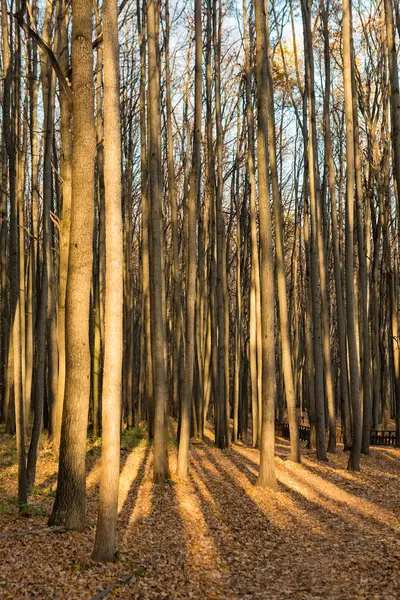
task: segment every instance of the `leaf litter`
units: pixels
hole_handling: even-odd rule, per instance
[[[15,500],[17,485],[17,468],[10,449],[16,441],[4,434],[0,440],[0,600],[36,598],[41,600],[111,598],[139,600],[164,599],[369,599],[384,600],[400,598],[400,450],[393,448],[371,448],[370,456],[362,456],[360,473],[349,473],[346,469],[348,456],[339,448],[327,464],[317,463],[314,453],[303,447],[302,465],[291,463],[288,442],[276,439],[276,465],[279,488],[277,494],[256,487],[260,452],[241,443],[224,452],[215,448],[208,437],[204,443],[192,444],[188,479],[184,482],[173,477],[167,483],[155,486],[152,481],[152,452],[145,439],[121,452],[121,470],[118,533],[119,546],[115,563],[104,565],[93,562],[90,557],[94,542],[98,492],[100,443],[92,443],[88,453],[87,526],[84,532],[48,533],[46,524],[54,499],[57,465],[46,442],[42,444],[37,473],[37,482],[30,498],[29,515],[19,516]],[[171,474],[176,470],[176,449],[171,446],[169,454]],[[15,535],[24,532],[31,535]]]

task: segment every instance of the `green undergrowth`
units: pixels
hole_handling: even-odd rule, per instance
[[[15,515],[19,513],[29,517],[44,516],[48,513],[56,492],[58,456],[54,452],[51,443],[48,439],[48,432],[43,430],[40,440],[40,447],[37,468],[37,483],[29,490],[29,503],[19,511],[17,498],[18,472],[18,460],[15,434],[5,434],[5,425],[0,423],[0,515]],[[128,429],[124,429],[121,436],[121,453],[128,453],[150,444],[146,427],[142,422],[141,425]],[[102,438],[98,436],[89,436],[87,440],[87,472],[91,471],[99,461],[101,457]],[[168,445],[171,449],[177,447],[175,431],[169,427],[168,434]],[[26,439],[26,454],[28,454],[31,429],[31,422]]]
[[[137,447],[147,445],[148,441],[148,437],[147,433],[143,428],[139,427],[133,427],[135,428],[126,429],[122,432],[121,441],[121,449],[132,450]]]

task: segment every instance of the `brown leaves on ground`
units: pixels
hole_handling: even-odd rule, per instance
[[[96,451],[88,457],[88,527],[84,533],[46,534],[0,540],[0,599],[90,599],[126,574],[134,574],[129,583],[117,585],[106,597],[125,599],[282,599],[389,599],[400,598],[400,451],[392,448],[372,448],[370,456],[362,458],[361,473],[346,472],[347,457],[340,449],[327,464],[319,464],[312,453],[303,448],[303,465],[289,462],[288,443],[278,439],[276,465],[280,491],[275,494],[255,487],[259,461],[259,452],[240,444],[225,453],[208,443],[193,445],[188,482],[170,482],[157,486],[152,483],[152,452],[143,439],[134,449],[122,451],[119,517],[119,556],[116,564],[100,565],[90,560],[94,540],[99,470]],[[18,516],[16,507],[3,510],[16,488],[15,464],[4,467],[0,476],[0,532],[45,528],[54,493],[56,464],[44,447],[41,456],[30,519]],[[176,467],[176,450],[170,449],[171,473]],[[2,440],[1,451],[7,448]]]

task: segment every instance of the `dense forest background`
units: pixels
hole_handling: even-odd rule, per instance
[[[3,440],[15,435],[19,511],[27,512],[42,450],[47,447],[58,463],[58,481],[48,525],[82,532],[86,525],[86,445],[101,438],[101,465],[98,515],[93,558],[99,561],[115,560],[121,439],[129,430],[146,436],[153,447],[152,471],[155,484],[187,480],[194,445],[213,441],[218,449],[230,452],[233,445],[259,449],[258,485],[276,491],[275,432],[290,439],[290,460],[300,464],[302,450],[324,463],[345,450],[348,470],[356,474],[372,443],[400,445],[399,261],[400,185],[400,98],[398,72],[400,14],[397,0],[369,1],[304,0],[204,1],[108,0],[92,4],[84,0],[1,0],[0,305],[0,417]],[[171,459],[171,438],[178,440],[177,460]]]

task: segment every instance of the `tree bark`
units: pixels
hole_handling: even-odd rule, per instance
[[[343,0],[343,21],[342,25],[343,47],[343,65],[346,135],[346,169],[347,173],[346,184],[347,197],[346,208],[346,246],[345,255],[346,277],[346,302],[349,364],[350,370],[350,390],[352,413],[352,446],[349,458],[348,469],[354,471],[360,471],[360,458],[362,437],[361,424],[360,389],[359,358],[357,340],[357,332],[355,312],[356,297],[354,286],[354,196],[355,180],[354,157],[354,123],[352,97],[353,93],[352,86],[352,70],[353,66],[351,54],[352,32],[351,3],[347,0]]]
[[[123,334],[123,256],[121,200],[122,196],[121,183],[121,135],[120,131],[118,9],[116,0],[105,0],[103,7],[104,64],[104,156],[106,259],[105,320],[103,395],[102,396],[102,444],[99,509],[95,542],[92,558],[97,561],[108,562],[114,560],[116,548],[116,529],[117,523],[120,456],[120,424],[122,380]]]
[[[256,70],[257,92],[258,122],[257,134],[258,150],[258,172],[260,228],[261,262],[261,317],[262,339],[262,413],[261,417],[262,425],[260,443],[260,467],[257,485],[275,490],[277,487],[274,460],[274,447],[275,375],[274,288],[272,241],[272,232],[269,193],[268,168],[268,111],[266,89],[268,84],[266,48],[267,48],[266,21],[266,12],[264,0],[255,0],[256,50]]]
[[[72,36],[73,104],[73,154],[70,243],[66,296],[66,376],[57,491],[54,507],[49,521],[49,525],[63,525],[68,529],[82,530],[85,525],[85,463],[90,384],[89,309],[92,272],[92,244],[94,213],[94,167],[96,144],[94,117],[93,55],[92,34],[92,5],[82,0],[74,0],[72,16]]]

